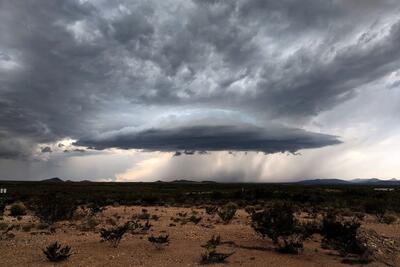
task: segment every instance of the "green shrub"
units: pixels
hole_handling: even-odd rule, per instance
[[[26,207],[21,203],[14,203],[10,208],[10,215],[15,217],[25,215],[26,213]]]
[[[34,211],[36,216],[42,221],[46,223],[51,224],[57,221],[68,220],[72,218],[74,213],[78,206],[75,200],[64,194],[51,193],[49,194],[44,194],[37,198],[33,206]]]
[[[323,241],[322,246],[329,247],[338,250],[343,255],[347,255],[348,253],[357,254],[362,254],[364,251],[360,245],[357,239],[357,231],[361,225],[356,218],[351,218],[349,221],[337,216],[334,212],[328,212],[324,217],[322,223],[321,233],[323,237]]]
[[[224,223],[229,223],[233,218],[237,210],[237,206],[235,203],[231,203],[231,202],[223,206],[222,208],[218,209],[217,213]]]
[[[59,242],[55,242],[51,244],[44,249],[43,248],[43,252],[49,261],[54,262],[59,262],[67,259],[70,257],[71,253],[70,254],[71,247],[67,246],[61,247],[61,245],[57,243]]]
[[[294,209],[292,205],[287,203],[275,203],[271,208],[267,208],[262,211],[253,213],[251,225],[255,231],[264,237],[266,236],[270,238],[273,242],[277,251],[284,253],[290,253],[297,254],[303,250],[303,242],[306,237],[310,235],[309,231],[304,231],[305,227],[294,217]]]

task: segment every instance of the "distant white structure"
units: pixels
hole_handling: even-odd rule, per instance
[[[0,194],[6,194],[7,190],[7,188],[0,188]]]
[[[394,188],[374,188],[375,191],[394,191]]]

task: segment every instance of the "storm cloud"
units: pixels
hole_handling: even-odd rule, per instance
[[[163,129],[151,129],[139,132],[117,133],[93,140],[80,140],[77,145],[90,147],[96,149],[102,149],[114,147],[124,149],[141,149],[153,151],[163,151],[167,152],[176,151],[182,151],[186,154],[194,154],[187,151],[198,151],[202,152],[213,151],[255,151],[267,153],[288,152],[295,152],[301,149],[316,148],[341,143],[333,136],[312,133],[297,129],[284,128],[268,130],[248,125],[243,125],[239,126],[195,126],[183,128]]]
[[[77,154],[88,156],[91,149],[95,152],[111,148],[172,152],[179,151],[183,157],[193,151],[258,151],[266,153],[293,152],[309,148],[319,148],[347,142],[349,134],[361,138],[363,133],[354,133],[349,130],[383,118],[391,121],[383,126],[385,133],[392,132],[398,122],[398,109],[387,110],[378,108],[360,117],[352,117],[384,90],[391,90],[380,103],[396,106],[400,81],[400,34],[400,1],[392,0],[306,0],[302,1],[286,0],[211,0],[124,0],[116,1],[94,0],[66,0],[61,3],[49,0],[39,1],[22,1],[2,0],[0,4],[0,160],[14,161],[50,160],[59,156],[58,151],[85,151],[89,153],[61,153],[65,158]],[[339,116],[336,110],[355,99],[362,99]],[[66,140],[73,140],[75,146],[59,149]],[[41,151],[48,146],[53,153]],[[353,118],[352,125],[344,124]],[[340,119],[344,125],[335,124]],[[278,125],[272,131],[270,125]]]

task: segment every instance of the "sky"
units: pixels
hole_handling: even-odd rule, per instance
[[[32,1],[0,0],[0,180],[39,180],[52,177],[74,180],[113,181],[146,181],[184,179],[226,182],[282,182],[316,178],[400,178],[400,16],[400,2],[396,0],[149,0],[98,0]]]

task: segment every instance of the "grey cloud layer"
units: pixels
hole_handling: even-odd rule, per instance
[[[301,149],[316,148],[341,143],[333,136],[312,133],[297,129],[283,128],[277,128],[270,130],[247,125],[239,126],[195,126],[183,128],[165,129],[153,129],[137,132],[130,132],[116,133],[95,139],[91,140],[81,140],[76,145],[91,147],[97,149],[102,149],[113,147],[124,149],[141,149],[153,151],[185,151],[186,154],[193,154],[189,151],[224,151],[228,150],[233,151],[258,151],[266,153],[287,152],[295,152]]]
[[[400,62],[400,21],[397,16],[400,6],[399,1],[365,1],[355,0],[319,1],[315,0],[299,1],[290,0],[276,1],[259,0],[215,1],[77,1],[71,0],[60,3],[53,1],[17,1],[5,0],[0,2],[0,138],[0,158],[28,157],[35,144],[51,142],[67,137],[79,140],[85,137],[134,126],[140,126],[143,121],[155,119],[165,109],[192,107],[203,109],[218,108],[245,113],[259,121],[278,120],[289,121],[301,129],[301,123],[353,96],[359,88],[398,69]],[[106,146],[131,147],[123,142],[135,140],[136,136],[117,136],[123,139],[94,144],[102,149]],[[312,147],[330,144],[321,136],[312,134],[307,137]],[[292,139],[274,150],[297,150],[302,146]],[[166,130],[160,128],[157,138],[165,138]],[[171,131],[179,136],[179,128]],[[254,150],[270,150],[262,146]],[[93,142],[87,138],[80,143]],[[207,128],[214,133],[216,128]]]

